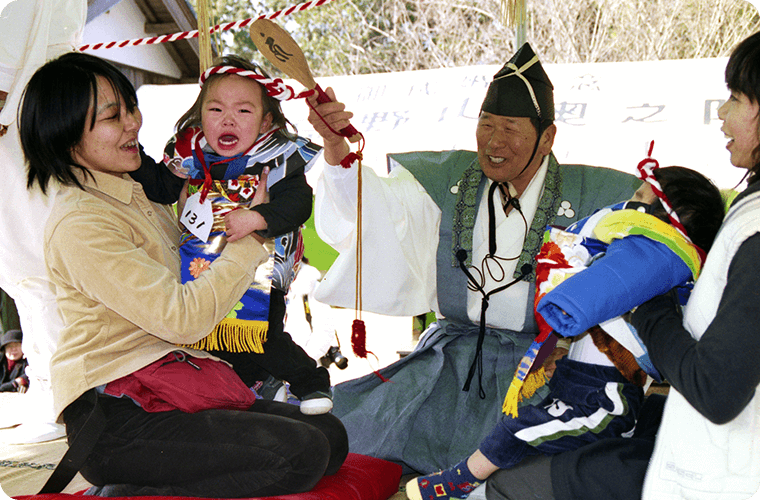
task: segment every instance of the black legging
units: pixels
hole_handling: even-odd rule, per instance
[[[191,414],[176,411],[156,413],[145,412],[130,400],[100,396],[99,401],[105,414],[107,427],[81,471],[83,477],[94,485],[117,484],[156,487],[165,495],[208,497],[246,497],[280,495],[309,491],[323,475],[335,474],[348,454],[347,435],[341,422],[331,414],[309,416],[302,414],[296,405],[259,400],[247,411],[209,410]],[[63,412],[70,443],[79,431],[91,407],[88,403],[78,400]]]

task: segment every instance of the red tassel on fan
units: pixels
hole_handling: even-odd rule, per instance
[[[352,334],[351,338],[352,350],[357,357],[364,358],[366,359],[368,354],[371,354],[377,358],[373,352],[366,350],[366,329],[364,321],[356,318],[352,324]],[[389,382],[389,379],[380,374],[378,370],[374,370],[374,373],[384,382]]]
[[[340,165],[344,168],[348,169],[356,161],[361,161],[363,158],[362,151],[358,151],[356,152],[351,152],[345,157],[341,160]]]

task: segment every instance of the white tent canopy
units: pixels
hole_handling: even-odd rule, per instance
[[[554,151],[560,162],[599,165],[633,173],[650,140],[655,140],[654,157],[663,165],[681,165],[701,171],[722,188],[734,187],[745,172],[731,166],[716,110],[728,96],[723,75],[726,59],[700,59],[667,61],[544,65],[555,87],[557,136]],[[500,67],[491,65],[421,71],[323,78],[318,80],[322,88],[333,87],[337,95],[355,115],[352,122],[366,137],[365,162],[383,175],[386,170],[385,153],[421,150],[474,149],[476,118],[488,84]],[[190,107],[198,93],[198,85],[174,85],[170,86],[142,86],[138,92],[144,123],[140,138],[149,154],[158,159],[177,119]],[[302,101],[284,102],[285,115],[298,127],[299,133],[314,138],[315,134],[306,119],[308,109]],[[308,175],[313,185],[318,171]],[[299,83],[288,81],[297,90],[301,89]]]

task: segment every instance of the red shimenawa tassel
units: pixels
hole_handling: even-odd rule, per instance
[[[352,324],[352,331],[351,340],[353,353],[358,357],[366,359],[368,354],[372,354],[377,359],[376,355],[366,349],[366,330],[365,323],[361,319],[362,301],[361,297],[362,291],[362,179],[361,162],[363,158],[363,151],[365,144],[364,137],[360,132],[359,149],[356,153],[350,151],[339,163],[345,169],[351,168],[352,164],[358,161],[357,182],[357,211],[356,232],[357,236],[356,255],[356,277],[355,310],[357,315]],[[336,131],[317,113],[328,128],[334,133],[346,137],[346,134]],[[378,370],[372,370],[383,382],[391,381],[380,374]],[[307,100],[308,105],[316,112],[313,105]]]
[[[366,329],[364,321],[356,318],[352,324],[352,336],[351,338],[352,348],[355,355],[362,358],[366,358],[368,352],[366,349]]]

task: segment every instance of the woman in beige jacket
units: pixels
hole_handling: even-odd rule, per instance
[[[26,88],[20,119],[21,142],[29,167],[29,187],[38,184],[43,191],[52,183],[62,184],[45,231],[46,262],[65,322],[51,366],[55,408],[66,427],[70,442],[81,430],[91,407],[82,396],[97,390],[97,404],[105,413],[106,427],[80,472],[97,487],[91,492],[102,496],[161,495],[216,497],[253,497],[308,491],[325,474],[336,473],[347,453],[347,439],[341,422],[331,415],[305,416],[293,405],[259,400],[246,411],[215,408],[190,414],[177,410],[155,412],[138,405],[133,397],[109,397],[110,390],[135,372],[181,349],[187,357],[208,358],[206,353],[177,346],[201,340],[229,312],[252,281],[257,266],[269,256],[263,245],[252,236],[230,243],[199,279],[181,285],[178,251],[179,233],[172,208],[149,202],[140,186],[127,175],[142,164],[137,137],[142,122],[133,85],[115,68],[100,58],[73,52],[48,63],[37,71]]]

